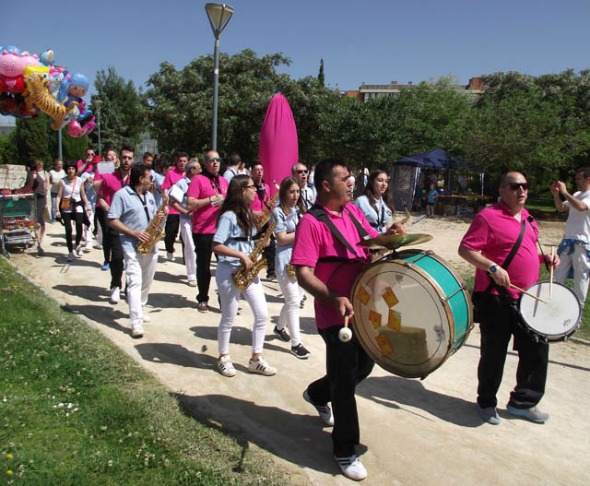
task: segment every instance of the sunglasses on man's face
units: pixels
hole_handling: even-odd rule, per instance
[[[510,183],[509,186],[512,191],[516,191],[522,188],[524,191],[528,191],[529,185],[528,187],[528,183]]]
[[[300,174],[307,174],[308,172],[308,170],[304,169],[302,170],[297,170],[297,173]]]
[[[214,158],[206,158],[207,162],[220,162],[221,160],[221,159],[217,157],[212,157]]]

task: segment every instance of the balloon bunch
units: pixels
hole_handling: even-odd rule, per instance
[[[51,127],[57,131],[66,125],[69,136],[80,137],[91,132],[95,125],[95,118],[83,99],[89,88],[89,82],[85,75],[78,73],[70,74],[65,67],[54,66],[54,52],[50,50],[45,51],[39,56],[25,51],[21,52],[16,46],[7,46],[0,49],[0,114],[22,118],[35,117],[41,110],[55,120]]]

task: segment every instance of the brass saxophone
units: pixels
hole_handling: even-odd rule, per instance
[[[248,271],[242,265],[237,272],[232,275],[232,279],[235,285],[239,289],[244,289],[248,287],[251,282],[255,279],[260,271],[264,268],[268,268],[268,264],[265,258],[261,256],[266,244],[272,235],[277,224],[276,218],[270,225],[258,241],[253,250],[249,255],[250,260],[254,263],[253,267]]]
[[[297,279],[295,268],[292,264],[286,264],[285,269],[286,272],[290,280],[294,282],[298,280]]]
[[[153,249],[157,243],[162,237],[164,233],[164,229],[162,227],[161,221],[158,221],[158,217],[157,214],[165,209],[168,204],[168,198],[163,196],[162,203],[156,212],[155,216],[153,217],[145,231],[145,232],[149,234],[149,240],[145,243],[139,242],[137,246],[137,252],[143,255],[149,254]]]

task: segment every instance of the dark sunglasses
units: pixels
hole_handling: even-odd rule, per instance
[[[529,187],[528,184],[529,183],[510,183],[509,186],[512,191],[516,191],[520,189],[521,188],[525,191],[527,191]]]
[[[214,157],[212,158],[207,158],[206,160],[209,162],[215,162],[215,161],[219,162],[222,160],[219,158]]]
[[[302,170],[297,170],[297,173],[300,174],[307,174],[308,172],[309,171],[304,169]]]

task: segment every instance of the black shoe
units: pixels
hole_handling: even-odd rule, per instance
[[[298,345],[294,347],[291,347],[291,353],[296,357],[299,359],[307,359],[311,353],[301,344]]]
[[[267,272],[266,278],[268,279],[266,280],[274,280],[276,279],[276,275],[275,273],[271,271],[272,272]]]
[[[275,328],[273,329],[273,333],[281,339],[282,341],[286,342],[290,341],[290,337],[285,328],[279,330],[275,325]]]

